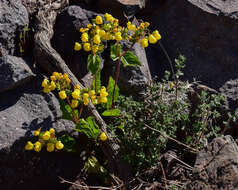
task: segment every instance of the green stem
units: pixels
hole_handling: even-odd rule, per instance
[[[96,80],[94,82],[95,92],[97,95],[97,71],[94,76],[94,80]]]
[[[118,62],[116,74],[114,87],[113,90],[112,105],[112,109],[114,106],[114,99],[116,86],[119,78],[120,68],[121,57],[119,57]]]

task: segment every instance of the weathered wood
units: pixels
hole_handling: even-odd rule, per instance
[[[67,73],[72,82],[72,86],[73,85],[79,84],[81,88],[84,88],[84,84],[77,79],[65,63],[59,54],[52,48],[50,40],[52,39],[53,35],[53,27],[56,19],[57,13],[64,8],[68,4],[67,0],[61,0],[45,4],[40,7],[36,16],[36,31],[34,39],[35,43],[34,53],[36,64],[44,70],[50,75],[54,71],[65,73]],[[121,162],[119,151],[119,147],[113,140],[109,138],[109,140],[105,142],[101,143],[101,147],[109,162],[112,172],[116,174],[123,179],[129,178],[130,174],[129,170],[127,166]],[[94,116],[102,131],[104,131],[110,137],[108,133],[106,124],[97,111],[94,105],[90,103],[87,108],[90,115]]]

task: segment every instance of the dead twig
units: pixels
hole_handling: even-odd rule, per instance
[[[168,190],[167,183],[167,181],[165,173],[163,166],[161,162],[159,162],[161,167],[164,181],[165,187],[166,190]]]
[[[92,186],[82,185],[77,183],[71,182],[67,180],[66,180],[63,178],[59,176],[60,180],[61,178],[61,183],[67,183],[73,185],[74,185],[81,188],[86,190],[93,189],[109,190],[114,190],[122,188],[124,185],[125,184],[121,184],[117,186],[108,187],[100,186]]]
[[[187,145],[169,136],[165,134],[164,134],[160,131],[151,127],[146,124],[145,125],[146,127],[154,131],[159,133],[164,137],[169,139],[179,144],[184,146],[189,149],[193,152],[195,153],[200,152],[198,150]]]

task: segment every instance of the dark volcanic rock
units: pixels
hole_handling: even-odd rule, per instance
[[[189,186],[188,190],[195,190],[199,189],[208,190],[215,190],[219,189],[224,190],[238,189],[238,149],[237,145],[231,136],[226,136],[224,137],[220,137],[215,139],[206,147],[202,151],[198,153],[196,161],[193,172],[193,176],[194,178]]]
[[[35,142],[37,138],[33,136],[33,131],[41,127],[43,131],[52,127],[54,127],[58,135],[61,134],[73,132],[73,123],[60,119],[61,113],[58,101],[53,94],[44,94],[41,91],[41,80],[35,79],[20,89],[18,89],[6,92],[0,94],[0,169],[0,189],[11,190],[16,189],[27,189],[31,190],[46,189],[60,189],[65,190],[69,186],[60,184],[59,176],[72,180],[78,175],[81,169],[81,164],[79,155],[63,152],[56,152],[52,153],[46,152],[45,148],[39,153],[32,151],[24,151],[24,147],[27,141]]]
[[[139,59],[142,64],[140,67],[124,67],[122,63],[121,62],[118,84],[120,91],[120,93],[130,96],[130,95],[138,99],[142,98],[145,94],[147,87],[151,81],[151,77],[149,68],[144,48],[137,44],[135,44],[131,50]],[[104,67],[102,71],[102,81],[107,81],[111,75],[114,79],[115,78],[117,65],[117,61],[113,62],[110,57],[108,51],[106,54],[105,63]],[[131,46],[131,44],[127,42],[122,42],[124,43],[121,43],[123,49],[126,50]]]
[[[0,51],[4,54],[8,54],[13,55],[15,54],[18,47],[17,41],[19,37],[19,31],[22,31],[25,25],[29,24],[28,14],[26,8],[22,5],[22,1],[20,0],[1,0],[0,3]]]
[[[83,51],[77,52],[74,51],[74,43],[80,41],[81,32],[80,34],[79,30],[81,27],[85,27],[90,23],[91,19],[96,17],[97,14],[91,11],[88,11],[78,6],[70,6],[64,10],[57,18],[56,23],[54,27],[54,36],[52,40],[52,45],[62,57],[70,68],[73,73],[75,74],[78,79],[82,79],[86,84],[90,85],[90,81],[93,79],[88,75],[87,66],[87,53]]]
[[[23,59],[18,57],[7,55],[6,56],[0,57],[0,92],[18,87],[18,86],[23,84],[28,81],[34,77],[34,75],[30,68],[29,67]]]
[[[238,10],[238,0],[208,0],[183,0],[177,1],[155,0],[149,2],[147,7],[138,16],[146,21],[151,22],[151,29],[158,29],[162,35],[162,39],[161,41],[172,60],[182,53],[187,59],[184,78],[191,81],[195,78],[202,83],[217,90],[223,86],[227,81],[237,79],[238,65],[238,54],[236,53],[238,50],[238,34],[238,22],[237,18]],[[167,60],[158,43],[151,46],[146,49],[147,57],[151,70],[152,75],[157,75],[162,78],[165,69],[171,70]]]

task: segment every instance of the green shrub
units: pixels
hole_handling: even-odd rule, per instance
[[[208,96],[207,92],[202,92],[199,99],[200,103],[196,106],[194,111],[187,94],[191,87],[191,85],[185,82],[179,81],[179,77],[183,74],[181,70],[184,66],[185,58],[182,56],[175,60],[177,72],[173,75],[174,81],[169,81],[170,73],[167,71],[164,78],[161,82],[153,83],[151,87],[149,87],[145,101],[136,101],[131,97],[120,96],[117,101],[117,108],[121,110],[121,116],[114,119],[113,123],[110,124],[110,130],[119,138],[123,157],[132,167],[135,174],[139,174],[143,170],[150,168],[158,163],[161,153],[167,149],[170,143],[169,139],[173,138],[195,149],[200,149],[204,143],[208,138],[217,136],[220,129],[217,124],[217,118],[221,116],[217,110],[222,104],[221,103],[224,99],[224,97],[215,95]],[[152,128],[156,130],[151,130]]]

